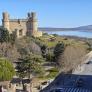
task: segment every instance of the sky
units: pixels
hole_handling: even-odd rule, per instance
[[[9,13],[11,18],[25,18],[27,17],[27,13],[30,12],[36,12],[37,14],[38,21],[39,25],[39,27],[53,27],[62,28],[75,27],[88,25],[92,25],[92,0],[0,0],[0,21],[2,18],[2,12],[7,12]],[[0,23],[1,25],[1,20]]]

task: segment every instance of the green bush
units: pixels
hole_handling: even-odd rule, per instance
[[[53,34],[53,36],[57,37],[59,35],[57,34]]]
[[[15,74],[15,70],[11,62],[7,60],[4,58],[0,58],[0,81],[2,81],[11,80],[12,78]]]
[[[43,33],[43,37],[44,36],[46,35],[47,37],[48,33]]]
[[[58,61],[58,57],[63,54],[63,53],[65,49],[65,44],[62,42],[58,42],[55,47],[54,50],[54,60],[53,58],[54,62],[57,62]]]
[[[50,74],[45,77],[47,78],[55,78],[58,74],[58,72],[50,72]]]
[[[58,72],[58,69],[57,68],[53,68],[47,71],[51,72]]]
[[[46,56],[46,61],[52,62],[53,61],[53,57],[54,57],[53,53],[48,53]]]
[[[2,42],[9,42],[10,40],[10,36],[8,30],[3,28],[0,28],[0,35],[1,33],[0,42],[4,43]]]

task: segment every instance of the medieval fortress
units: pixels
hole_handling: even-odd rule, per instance
[[[11,35],[11,33],[14,34],[19,38],[20,37],[27,36],[31,36],[38,37],[42,36],[42,32],[38,31],[38,22],[36,17],[36,13],[34,12],[28,13],[28,15],[26,19],[10,19],[10,17],[8,13],[7,12],[3,12],[2,16],[3,14],[2,25],[2,26],[8,30]]]

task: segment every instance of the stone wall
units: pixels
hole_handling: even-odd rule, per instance
[[[10,31],[8,32],[10,33],[15,32],[17,37],[22,37],[27,35],[28,36],[32,36],[37,37],[42,36],[42,32],[39,32],[38,29],[38,23],[36,17],[36,13],[32,12],[33,13],[28,13],[28,17],[25,19],[10,19],[9,14],[6,12],[3,13],[2,26]]]
[[[10,26],[10,30],[11,32],[16,31],[17,38],[18,37],[25,36],[27,31],[26,21],[20,21],[20,24],[19,21],[11,21],[9,22]],[[21,31],[21,32],[20,33],[20,31]]]

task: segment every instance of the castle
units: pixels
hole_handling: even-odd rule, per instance
[[[28,13],[28,15],[26,19],[10,19],[10,17],[8,13],[7,12],[3,12],[2,15],[3,16],[2,23],[3,28],[5,28],[9,31],[10,35],[12,33],[16,35],[18,39],[19,38],[25,36],[31,36],[38,37],[42,36],[42,32],[38,31],[38,22],[36,18],[36,13],[34,12]]]

